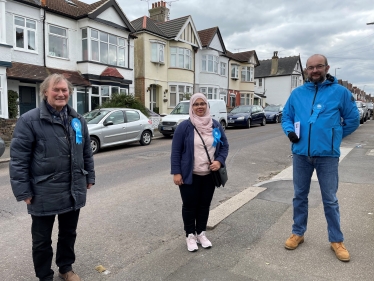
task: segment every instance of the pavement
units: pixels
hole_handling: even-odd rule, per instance
[[[374,122],[370,121],[359,127],[354,134],[344,139],[342,144],[339,171],[340,182],[338,194],[340,207],[342,228],[345,238],[344,242],[351,255],[351,262],[341,262],[335,257],[327,237],[327,227],[317,177],[313,175],[309,197],[308,229],[305,235],[305,242],[294,250],[285,250],[284,243],[291,233],[293,211],[292,206],[293,189],[292,176],[292,165],[268,181],[249,186],[237,195],[224,202],[210,212],[207,235],[214,245],[211,249],[199,249],[196,253],[187,252],[184,237],[179,236],[167,241],[162,241],[160,247],[132,264],[126,264],[118,271],[99,278],[96,280],[121,281],[157,281],[166,280],[170,281],[199,280],[204,281],[299,280],[307,281],[322,280],[361,280],[373,280],[374,270],[373,264],[374,256],[374,177],[373,169],[374,161]],[[0,162],[9,159],[9,147],[0,159]]]

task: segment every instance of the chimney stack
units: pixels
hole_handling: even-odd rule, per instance
[[[169,9],[166,6],[166,2],[162,1],[160,1],[152,3],[152,9],[149,10],[149,14],[151,19],[158,22],[164,22],[168,20],[169,13]]]
[[[271,71],[270,75],[276,75],[278,71],[278,51],[274,51],[273,57],[272,58]]]

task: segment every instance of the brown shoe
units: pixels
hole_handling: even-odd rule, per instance
[[[75,273],[73,272],[75,271],[70,271],[64,274],[59,273],[59,277],[65,281],[84,281],[82,280],[81,280],[79,276]]]
[[[304,242],[304,236],[300,236],[293,234],[286,240],[285,244],[285,248],[289,250],[293,250],[296,249],[299,245],[300,244]]]
[[[337,258],[341,261],[347,262],[350,261],[350,257],[349,253],[345,247],[343,243],[344,242],[340,242],[334,243],[335,242],[331,243],[331,248],[335,253]]]

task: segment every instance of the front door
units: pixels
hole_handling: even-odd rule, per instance
[[[20,115],[32,109],[36,108],[36,88],[34,87],[20,86],[19,89],[19,99]]]
[[[150,88],[150,102],[149,109],[152,111],[154,111],[154,109],[156,106],[157,95],[156,94],[157,90],[157,86],[153,84],[152,84]]]

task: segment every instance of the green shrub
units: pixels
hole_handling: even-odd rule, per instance
[[[147,111],[145,106],[141,103],[139,99],[134,96],[130,94],[112,94],[112,95],[109,100],[103,103],[101,107],[104,108],[110,108],[114,107],[125,108],[131,108],[140,110],[143,113],[147,116],[149,116],[149,114]]]
[[[18,97],[19,97],[18,93],[12,90],[8,90],[8,109],[9,117],[10,119],[17,118],[18,114]]]

